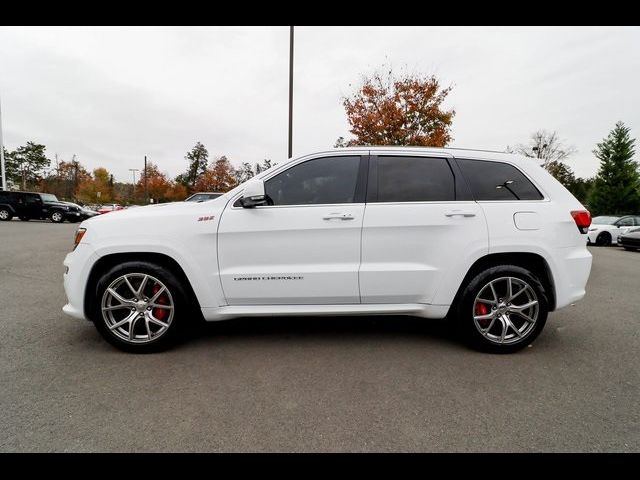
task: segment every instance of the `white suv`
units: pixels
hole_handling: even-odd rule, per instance
[[[164,349],[195,319],[214,321],[235,317],[281,315],[349,315],[402,314],[434,319],[449,318],[472,345],[492,352],[513,352],[531,343],[544,327],[548,313],[583,298],[592,260],[585,243],[591,215],[566,189],[532,159],[500,153],[456,149],[365,147],[332,150],[292,159],[267,170],[215,200],[154,205],[97,217],[82,223],[76,235],[75,248],[65,259],[64,285],[69,302],[63,310],[74,317],[90,319],[107,341],[124,350],[138,352]]]

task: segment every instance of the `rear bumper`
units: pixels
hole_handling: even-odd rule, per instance
[[[592,256],[585,246],[581,247],[572,247],[555,249],[554,255],[555,263],[551,265],[556,294],[556,310],[564,307],[580,300],[585,296],[586,290],[586,285],[590,274],[592,263]]]

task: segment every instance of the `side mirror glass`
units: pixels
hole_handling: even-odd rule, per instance
[[[245,208],[252,208],[257,206],[267,204],[266,199],[264,183],[262,180],[253,180],[248,182],[246,186],[242,196],[240,200],[240,204]]]

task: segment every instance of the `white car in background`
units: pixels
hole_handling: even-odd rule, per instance
[[[592,218],[592,223],[588,230],[587,241],[588,244],[594,244],[600,246],[607,246],[617,242],[618,236],[627,232],[631,229],[640,225],[640,216],[629,215],[620,217],[614,216],[600,216]]]

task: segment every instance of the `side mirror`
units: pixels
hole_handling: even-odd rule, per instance
[[[257,206],[267,204],[266,199],[264,183],[262,180],[253,180],[249,182],[248,181],[240,201],[240,205],[241,204],[243,208],[252,208]]]

